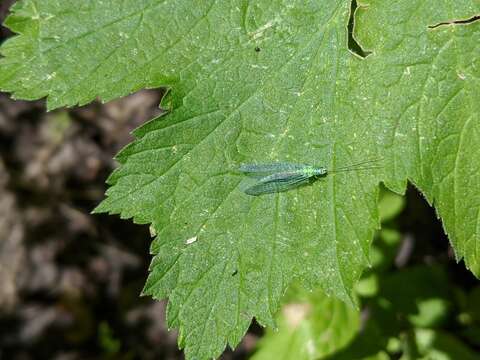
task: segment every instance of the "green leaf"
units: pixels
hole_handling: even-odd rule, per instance
[[[446,322],[451,308],[451,299],[449,289],[449,282],[445,270],[441,267],[429,265],[408,268],[391,274],[381,278],[379,295],[377,300],[380,308],[382,303],[389,304],[389,309],[395,313],[391,318],[396,318],[395,324],[406,327],[410,324],[417,327],[431,327],[438,326]],[[383,316],[377,316],[378,320],[384,322],[386,328],[391,326],[391,321],[379,308],[379,312]],[[408,325],[405,320],[408,320]]]
[[[402,235],[400,232],[394,229],[383,228],[378,232],[374,243],[370,251],[371,264],[372,266],[371,270],[386,270],[390,268],[394,262],[395,258],[397,255],[399,246],[401,245]]]
[[[453,336],[447,333],[440,331],[425,329],[415,329],[414,336],[415,344],[422,359],[429,360],[454,360],[458,359],[467,360],[479,359],[478,354]]]
[[[378,276],[375,274],[369,274],[366,276],[362,277],[356,285],[355,288],[356,292],[359,296],[367,298],[368,297],[373,297],[377,295],[378,291]]]
[[[379,208],[379,212],[382,223],[391,220],[397,216],[398,216],[405,206],[405,198],[394,193],[389,191],[382,191],[378,206]]]
[[[333,360],[354,359],[366,359],[383,356],[386,350],[395,357],[403,350],[405,359],[416,359],[415,354],[419,352],[412,336],[405,336],[405,332],[417,327],[435,327],[447,324],[452,311],[451,287],[444,268],[437,266],[425,265],[408,268],[385,274],[379,271],[361,279],[359,284],[365,288],[367,284],[363,284],[374,276],[379,278],[375,283],[375,296],[371,296],[373,291],[361,289],[360,295],[368,316],[363,324],[362,330],[348,346],[329,358]],[[401,347],[400,342],[405,343]]]
[[[278,330],[268,330],[266,335],[260,341],[258,351],[253,355],[252,360],[288,359],[297,360],[319,359],[334,353],[346,345],[355,335],[359,331],[360,319],[359,313],[353,308],[338,300],[326,297],[322,291],[307,292],[296,287],[287,292],[285,303],[277,316]]]
[[[0,88],[18,98],[33,99],[47,96],[48,108],[85,104],[98,97],[106,101],[143,88],[166,86],[171,89],[164,102],[173,110],[166,117],[153,120],[135,132],[136,140],[117,155],[121,166],[112,174],[107,199],[96,209],[153,226],[157,236],[152,245],[153,262],[144,292],[156,298],[169,298],[168,325],[180,328],[180,343],[189,359],[217,357],[227,344],[237,345],[254,315],[261,324],[273,326],[281,295],[295,278],[307,287],[320,286],[327,292],[351,304],[353,287],[368,262],[370,241],[379,222],[377,212],[378,182],[402,194],[408,178],[416,184],[440,215],[457,255],[476,275],[480,274],[479,238],[480,150],[480,92],[479,23],[432,26],[470,17],[480,12],[477,0],[442,0],[362,1],[355,20],[355,38],[371,53],[365,60],[348,51],[349,1],[205,1],[194,3],[183,0],[78,1],[25,0],[17,3],[5,24],[20,35],[5,42],[0,49]],[[384,169],[367,172],[338,173],[309,185],[287,193],[250,197],[238,189],[242,178],[235,170],[241,162],[285,161],[320,164],[332,168],[382,156]]]
[[[389,339],[384,330],[376,322],[369,318],[368,317],[367,321],[362,323],[362,329],[358,332],[356,337],[348,345],[348,346],[328,356],[324,357],[324,359],[333,360],[349,360],[353,359],[364,360],[381,360],[390,359],[390,357],[385,350],[391,347],[392,338]],[[344,327],[344,329],[348,329],[348,327]]]
[[[402,236],[400,232],[395,229],[387,227],[386,222],[390,222],[396,218],[401,212],[405,205],[405,198],[386,189],[382,189],[378,206],[379,210],[379,214],[382,224],[382,229],[378,231],[370,250],[370,259],[371,267],[367,272],[389,269],[393,264],[398,252],[398,247],[400,246]],[[376,291],[376,276],[369,279],[366,278],[362,280],[367,280],[367,285],[369,285],[371,294]],[[361,295],[366,296],[363,292]],[[359,290],[357,286],[357,292]]]
[[[429,299],[423,299],[417,302],[418,314],[412,314],[408,316],[409,321],[415,326],[424,328],[429,327],[436,327],[444,323],[447,316],[449,312],[450,304],[447,300],[440,298],[433,298]]]

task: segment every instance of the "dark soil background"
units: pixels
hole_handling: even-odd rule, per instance
[[[44,101],[28,102],[11,100],[7,94],[0,95],[0,358],[20,360],[41,359],[71,360],[78,359],[182,359],[182,354],[177,348],[175,331],[167,331],[165,324],[165,303],[139,297],[145,279],[150,258],[149,253],[150,235],[147,226],[138,226],[114,216],[89,215],[90,211],[100,202],[106,189],[105,180],[115,166],[114,155],[132,139],[130,132],[145,121],[159,114],[160,91],[142,91],[125,98],[105,104],[95,103],[84,107],[46,113]],[[427,262],[434,258],[448,262],[456,279],[469,288],[475,281],[463,264],[456,265],[440,224],[436,219],[433,211],[415,190],[409,189],[408,206],[401,218],[406,232],[404,262]],[[255,325],[235,352],[223,354],[223,359],[244,359],[253,349],[261,331]],[[0,21],[3,21],[12,2],[3,0],[0,4]],[[6,28],[0,27],[0,42],[11,35]],[[414,243],[418,238],[422,239],[422,244]]]

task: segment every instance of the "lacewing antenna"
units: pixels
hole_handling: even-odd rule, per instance
[[[351,171],[361,171],[365,170],[378,169],[384,167],[381,165],[375,164],[381,161],[383,161],[383,158],[374,158],[376,159],[371,159],[360,162],[343,167],[338,168],[330,171],[328,172],[333,173]]]

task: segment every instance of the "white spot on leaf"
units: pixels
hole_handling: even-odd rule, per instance
[[[189,245],[195,243],[197,240],[198,239],[197,236],[195,236],[186,240],[186,244]]]

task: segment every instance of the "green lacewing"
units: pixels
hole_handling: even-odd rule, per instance
[[[318,167],[311,165],[282,162],[253,164],[241,164],[239,171],[256,180],[255,184],[250,184],[242,190],[247,194],[255,196],[272,193],[284,192],[312,182],[331,173],[350,171],[359,171],[380,168],[375,163],[383,159],[372,159],[353,164],[348,166],[330,170],[324,167]]]

